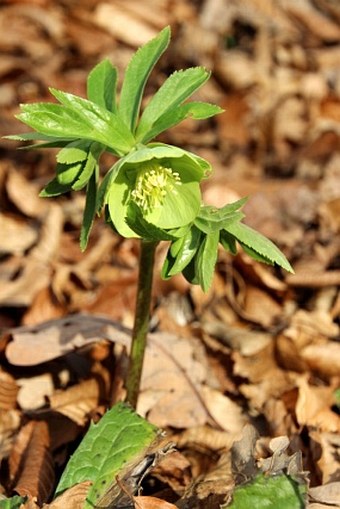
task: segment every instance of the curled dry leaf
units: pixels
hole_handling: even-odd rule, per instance
[[[326,504],[336,506],[340,506],[340,482],[332,482],[321,486],[313,487],[309,489],[309,495],[312,499],[314,501],[320,502]]]
[[[33,497],[37,498],[38,504],[47,500],[53,489],[54,483],[54,467],[51,455],[49,449],[49,433],[47,424],[43,421],[31,421],[21,429],[17,437],[9,459],[9,473],[13,484],[13,488],[19,495]]]
[[[82,509],[88,492],[90,488],[92,483],[89,481],[83,481],[85,482],[76,485],[68,489],[64,492],[51,503],[43,505],[43,509]]]
[[[7,373],[0,368],[0,411],[14,409],[16,406],[16,401],[19,388],[14,378],[8,373]]]
[[[15,434],[20,426],[21,416],[19,410],[8,409],[6,410],[1,410],[0,413],[0,460],[8,456],[12,446],[14,440]]]
[[[37,241],[38,235],[36,228],[13,217],[2,214],[0,214],[1,247],[0,247],[2,254],[22,254],[32,246]]]
[[[340,417],[330,409],[333,403],[333,395],[334,389],[330,387],[316,387],[309,384],[305,376],[301,376],[297,382],[299,392],[295,410],[297,420],[301,426],[306,425],[327,432],[340,433]]]
[[[167,502],[166,501],[156,497],[146,496],[137,496],[135,497],[134,498],[135,506],[139,509],[178,509],[176,508],[178,507],[171,503]]]

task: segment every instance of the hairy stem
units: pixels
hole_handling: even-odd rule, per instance
[[[150,315],[150,309],[152,285],[155,249],[158,243],[153,241],[148,241],[142,239],[140,249],[138,285],[136,303],[134,325],[132,335],[132,340],[127,378],[126,382],[127,396],[127,400],[135,409],[136,407],[140,388],[140,384],[148,331]]]

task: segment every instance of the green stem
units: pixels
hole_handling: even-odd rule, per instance
[[[152,285],[155,252],[158,242],[143,240],[142,238],[140,247],[139,272],[134,324],[132,335],[132,339],[128,371],[126,383],[127,395],[127,401],[135,408],[136,408],[140,387],[144,356],[146,346],[150,315],[150,309]]]

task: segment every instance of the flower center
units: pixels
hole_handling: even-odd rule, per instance
[[[179,174],[171,169],[155,163],[149,163],[138,171],[136,181],[135,188],[131,194],[134,201],[145,213],[150,212],[154,209],[160,207],[163,203],[167,193],[171,192],[177,194],[176,186],[181,185],[181,182]]]

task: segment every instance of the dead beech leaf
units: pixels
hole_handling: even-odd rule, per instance
[[[340,506],[340,482],[333,482],[320,486],[309,488],[309,495],[313,501],[324,503],[330,505],[335,505]]]
[[[32,246],[36,241],[38,237],[38,232],[33,226],[23,222],[24,221],[0,213],[0,220],[1,242],[0,249],[2,254],[22,254]]]
[[[21,418],[19,410],[7,409],[9,410],[0,410],[0,460],[7,457],[11,449],[15,434],[19,427]]]
[[[142,415],[147,415],[150,421],[160,427],[170,426],[184,428],[205,423],[213,419],[201,394],[202,385],[206,383],[213,385],[214,379],[209,369],[202,344],[195,338],[182,338],[166,333],[154,333],[149,336],[145,362],[143,370],[142,383],[137,410]]]
[[[65,491],[58,497],[54,501],[49,504],[44,504],[42,509],[82,509],[84,505],[86,498],[88,492],[92,483],[89,481],[85,481],[75,485]]]
[[[55,205],[50,205],[42,226],[40,233],[40,238],[36,246],[32,249],[27,257],[22,262],[22,270],[16,279],[2,282],[0,280],[0,304],[16,306],[25,306],[29,305],[36,294],[42,288],[48,286],[49,282],[51,269],[49,265],[56,253],[59,245],[60,235],[63,221],[62,212],[59,206]]]
[[[6,352],[6,357],[11,364],[21,366],[30,366],[49,361],[66,354],[76,349],[104,338],[108,338],[112,341],[128,345],[130,340],[130,332],[122,327],[117,323],[107,318],[82,314],[76,314],[67,317],[46,322],[39,325],[19,327],[11,330],[13,341],[9,343]]]
[[[122,7],[111,3],[101,2],[96,8],[93,19],[96,24],[105,29],[115,37],[132,46],[137,47],[144,44],[157,35],[157,30]]]
[[[47,423],[43,421],[31,421],[20,430],[12,449],[9,460],[9,465],[10,477],[13,481],[14,489],[19,495],[24,496],[37,497],[38,503],[45,502],[53,490],[54,482],[54,468],[52,458],[49,449],[49,433]]]
[[[97,379],[89,379],[82,382],[63,391],[57,391],[49,397],[50,405],[52,409],[68,417],[80,426],[84,426],[90,413],[99,404],[100,388]]]
[[[233,435],[235,441],[239,437],[240,433],[247,421],[246,417],[242,412],[241,407],[236,403],[216,389],[204,385],[201,390],[201,394],[210,413],[222,429]]]
[[[46,201],[38,197],[38,193],[39,189],[37,185],[29,181],[20,173],[12,169],[8,174],[6,182],[6,190],[9,198],[16,207],[25,215],[32,218],[39,218],[46,212],[48,205]]]
[[[15,409],[16,405],[17,396],[19,388],[14,378],[8,373],[7,373],[0,368],[0,410],[6,410]]]
[[[334,412],[332,412],[331,407],[333,403],[333,395],[334,389],[331,387],[317,387],[309,385],[306,376],[301,376],[297,382],[299,392],[295,410],[297,421],[301,426],[305,425],[315,427],[323,431],[330,432],[340,432],[340,417]]]
[[[134,496],[135,507],[139,509],[178,509],[176,508],[178,507],[173,504],[159,498],[150,496],[136,496],[135,498]]]
[[[54,387],[53,374],[47,371],[47,372],[28,378],[21,378],[17,380],[19,388],[17,399],[18,403],[23,410],[33,410],[41,407],[45,405],[47,396],[53,395]]]
[[[340,437],[339,433],[329,433],[318,430],[310,430],[311,443],[311,447],[310,447],[313,459],[317,465],[319,472],[320,470],[322,483],[326,484],[338,479],[340,472],[339,460],[340,452]]]

